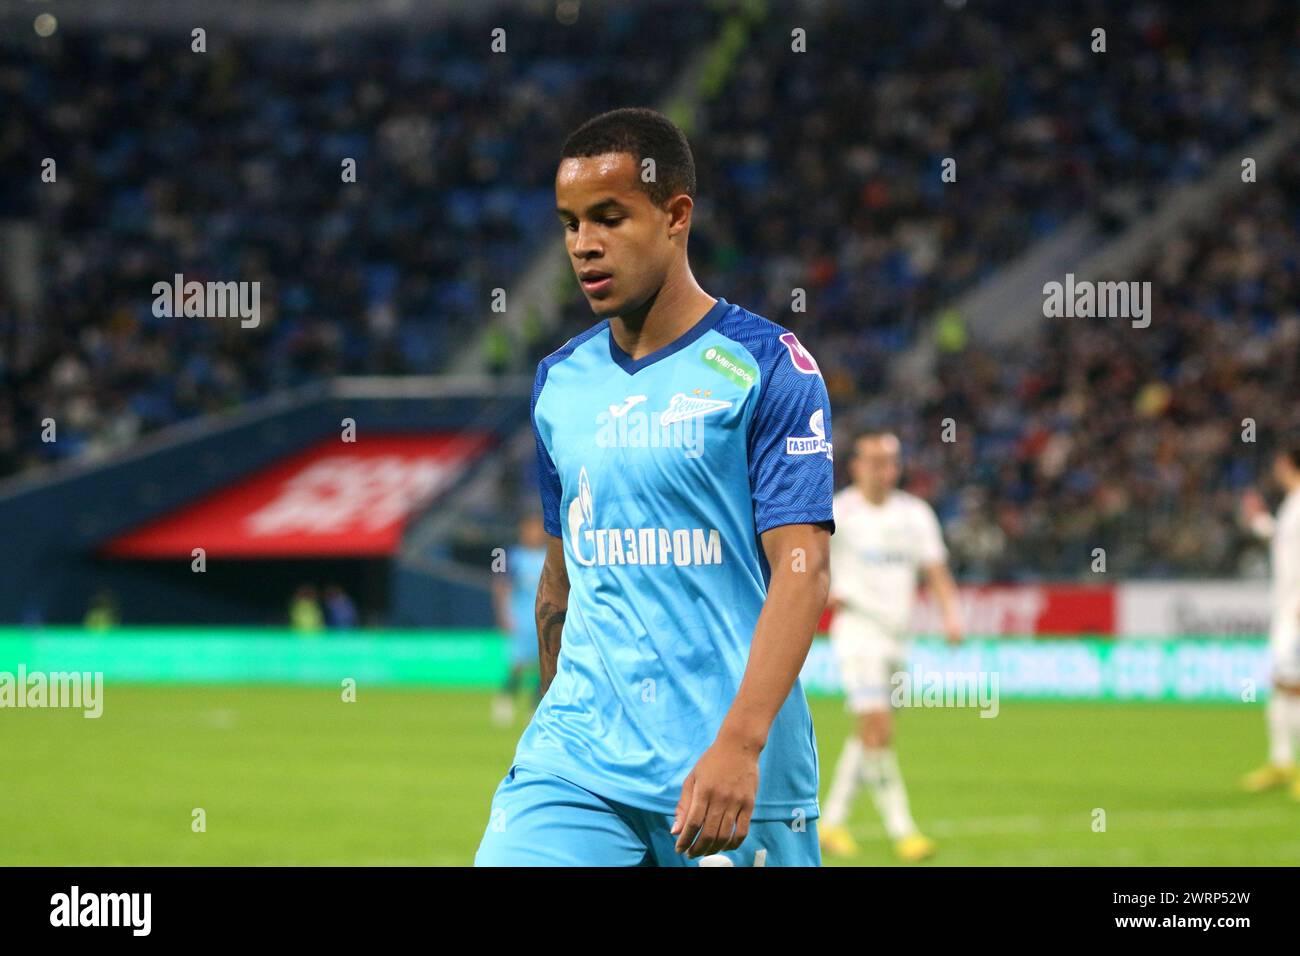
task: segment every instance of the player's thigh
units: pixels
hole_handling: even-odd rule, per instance
[[[524,866],[637,866],[644,862],[648,849],[625,818],[604,800],[581,787],[553,775],[515,765],[503,779],[494,796],[488,823],[475,859],[475,867]]]
[[[1270,652],[1272,673],[1274,682],[1288,689],[1300,686],[1300,621],[1294,620],[1294,615],[1287,615],[1286,619],[1274,622],[1270,634]]]
[[[891,744],[893,729],[893,716],[889,701],[885,700],[870,709],[859,711],[856,715],[858,723],[858,735],[864,744],[874,748],[887,747]]]
[[[650,838],[653,861],[657,866],[787,866],[817,867],[821,865],[821,856],[817,832],[817,820],[798,816],[789,820],[751,821],[747,837],[738,849],[692,859],[675,851],[676,837],[670,833],[672,818],[646,813],[652,820]]]
[[[839,627],[832,630],[832,648],[838,664],[847,707],[851,713],[861,715],[889,711],[893,674],[897,667],[898,650],[896,642],[877,627],[865,622],[847,620],[839,623]]]

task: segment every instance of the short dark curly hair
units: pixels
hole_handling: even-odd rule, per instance
[[[633,156],[639,169],[644,159],[654,159],[655,181],[647,182],[638,174],[638,180],[656,206],[663,207],[673,196],[685,193],[694,199],[696,190],[695,164],[691,148],[683,131],[662,113],[646,108],[620,108],[596,116],[586,121],[567,138],[562,149],[562,158],[582,158],[611,153],[628,153]]]

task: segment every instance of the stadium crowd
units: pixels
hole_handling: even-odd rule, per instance
[[[546,8],[512,10],[505,54],[488,53],[489,31],[482,21],[455,19],[436,31],[400,36],[390,32],[321,38],[208,35],[207,53],[192,52],[189,37],[65,32],[48,39],[0,37],[0,167],[31,171],[0,196],[0,218],[27,219],[40,229],[43,296],[38,324],[0,292],[0,476],[49,459],[106,453],[168,423],[234,406],[285,387],[335,374],[405,374],[438,371],[481,322],[494,288],[510,288],[543,236],[553,236],[554,144],[587,116],[670,86],[690,51],[684,45],[644,43],[653,18],[669,18],[689,35],[706,36],[713,15],[688,0],[671,0],[649,7],[615,8],[568,29]],[[261,282],[259,325],[154,317],[152,286],[179,273],[189,280]],[[61,425],[57,443],[41,443],[39,422],[48,415]],[[39,179],[43,157],[56,158],[57,182]],[[356,182],[344,182],[343,160],[356,160]]]
[[[705,263],[701,283],[767,316],[791,315],[791,289],[804,288],[817,307],[793,318],[804,338],[818,343],[839,386],[838,398],[852,400],[882,380],[885,367],[939,308],[1082,211],[1112,229],[1121,215],[1146,212],[1161,188],[1201,175],[1220,154],[1300,107],[1300,72],[1294,11],[1254,2],[1239,5],[1090,3],[1055,5],[1050,12],[1014,2],[951,10],[938,5],[921,14],[915,4],[883,4],[866,18],[850,5],[827,5],[807,27],[811,52],[791,60],[788,37],[775,30],[761,33],[723,95],[709,102],[696,148],[703,196],[699,229],[692,234],[693,258]],[[1106,27],[1106,53],[1091,53],[1090,38],[1098,26]],[[940,178],[945,158],[954,158],[951,183]]]
[[[1241,527],[1240,496],[1251,486],[1266,491],[1269,460],[1279,443],[1300,437],[1300,432],[1300,235],[1300,158],[1293,153],[1265,182],[1245,184],[1207,224],[1164,246],[1138,279],[1151,282],[1154,302],[1150,327],[1136,329],[1127,319],[1063,318],[1045,320],[1038,337],[1012,351],[993,352],[975,343],[945,354],[939,360],[939,386],[908,428],[916,486],[947,518],[959,568],[969,577],[1088,577],[1097,547],[1106,549],[1106,571],[1130,577],[1259,573],[1262,546]],[[935,442],[945,416],[963,423],[972,441]]]

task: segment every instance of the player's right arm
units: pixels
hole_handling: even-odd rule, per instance
[[[570,585],[565,564],[562,537],[548,536],[547,551],[539,582],[536,603],[536,618],[539,648],[540,687],[542,694],[546,692],[555,676],[560,649],[563,626],[567,612]]]
[[[567,611],[570,587],[566,566],[560,518],[561,481],[537,418],[537,404],[546,379],[547,365],[545,359],[539,366],[534,385],[530,407],[530,417],[535,441],[543,522],[547,537],[546,554],[538,585],[535,610],[539,649],[540,692],[545,695],[556,674],[563,627]]]
[[[923,565],[922,569],[927,585],[939,604],[943,618],[945,634],[950,645],[960,643],[963,638],[963,631],[958,588],[946,562],[942,560]]]

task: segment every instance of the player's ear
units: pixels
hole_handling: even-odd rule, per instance
[[[693,201],[689,195],[682,193],[671,198],[665,207],[669,218],[669,236],[674,237],[689,229],[693,207]]]

